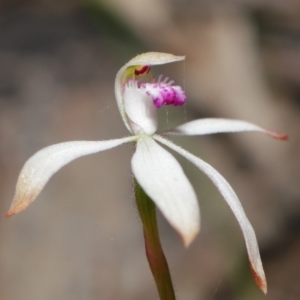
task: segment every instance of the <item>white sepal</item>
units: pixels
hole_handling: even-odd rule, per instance
[[[132,170],[136,179],[146,193],[155,203],[167,220],[181,236],[186,247],[192,242],[199,230],[200,217],[199,208],[196,195],[193,188],[190,183],[177,160],[172,155],[159,145],[150,137],[144,136],[138,139],[136,151],[132,159]]]
[[[279,139],[287,139],[287,135],[281,134],[275,132],[245,121],[235,120],[230,119],[212,118],[207,118],[205,119],[200,119],[188,122],[165,132],[162,134],[171,135],[202,135],[219,133],[240,132],[251,131],[264,133],[274,138]]]
[[[103,141],[78,141],[66,142],[50,146],[43,149],[34,154],[25,164],[20,173],[17,184],[15,196],[11,206],[6,215],[8,217],[25,209],[34,201],[54,173],[70,162],[80,157],[102,151],[118,146],[127,142],[133,141],[137,137],[125,137],[125,138]]]
[[[199,158],[180,147],[167,140],[159,135],[155,135],[154,138],[161,143],[182,155],[196,166],[207,175],[218,189],[233,212],[242,230],[245,241],[249,259],[252,271],[255,279],[258,285],[262,290],[265,294],[267,291],[267,285],[265,276],[261,260],[256,237],[253,229],[236,194],[232,188],[222,175],[210,165]]]

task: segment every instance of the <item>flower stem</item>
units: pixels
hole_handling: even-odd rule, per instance
[[[157,224],[156,213],[156,209],[155,205],[152,200],[148,197],[144,191],[137,182],[138,181],[134,180],[136,201],[139,213],[142,221],[144,234],[145,244],[146,253],[149,265],[156,283],[156,284],[160,298],[160,300],[176,300],[172,282],[168,265],[160,242]]]

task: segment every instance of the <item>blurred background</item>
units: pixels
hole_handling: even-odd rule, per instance
[[[235,189],[256,232],[268,283],[268,296],[264,296],[255,284],[250,272],[244,242],[238,224],[216,189],[207,178],[186,161],[180,160],[198,195],[201,211],[201,232],[188,250],[184,248],[179,238],[159,214],[159,220],[162,240],[173,278],[178,300],[215,300],[250,299],[295,300],[300,298],[300,153],[300,4],[299,0],[275,1],[235,0],[222,1],[178,0],[97,0],[93,1],[43,0],[0,0],[0,214],[4,215],[11,203],[18,174],[26,159],[41,148],[56,143],[73,140],[98,140],[121,137],[128,134],[122,122],[115,102],[113,87],[115,74],[121,66],[136,54],[148,51],[160,51],[186,56],[186,61],[154,69],[152,73],[169,75],[185,88],[189,100],[184,107],[172,109],[161,108],[160,123],[162,129],[196,118],[217,117],[243,119],[290,135],[289,142],[280,142],[258,134],[251,133],[182,138],[176,138],[177,142],[218,169]],[[101,299],[144,300],[159,299],[145,256],[141,227],[133,198],[130,159],[133,152],[133,145],[125,145],[116,149],[80,159],[67,166],[53,177],[36,202],[21,214],[0,222],[0,300]]]

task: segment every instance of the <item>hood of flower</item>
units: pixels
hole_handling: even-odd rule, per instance
[[[152,82],[152,76],[150,70],[152,66],[159,65],[181,61],[186,58],[183,56],[176,56],[171,54],[165,53],[153,52],[149,52],[138,55],[125,64],[118,72],[116,76],[115,83],[115,94],[118,107],[123,121],[128,130],[133,134],[131,123],[125,110],[124,91],[127,82],[132,79],[138,80],[141,82]]]

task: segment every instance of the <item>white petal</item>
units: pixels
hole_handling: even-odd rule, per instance
[[[243,121],[237,120],[226,119],[216,118],[209,118],[205,119],[201,119],[188,122],[163,133],[169,135],[201,135],[218,133],[233,132],[239,132],[252,131],[261,132],[278,139],[287,139],[287,135],[277,133],[273,131],[268,130],[254,124]]]
[[[30,158],[25,164],[19,175],[14,199],[10,208],[6,215],[8,217],[25,209],[34,201],[53,174],[70,162],[80,157],[109,149],[131,141],[135,139],[135,137],[126,137],[126,138],[104,141],[78,141],[66,142],[49,146],[39,151]]]
[[[136,134],[145,133],[150,135],[156,132],[157,128],[157,113],[156,108],[153,103],[152,98],[146,94],[145,90],[139,89],[136,81],[129,81],[124,90],[124,105],[126,113],[130,119],[131,127],[135,135]]]
[[[176,159],[168,152],[155,142],[152,138],[146,136],[140,138],[137,143],[137,148],[132,160],[132,168],[134,176],[147,194],[155,203],[169,222],[181,236],[186,247],[192,242],[199,230],[200,214],[196,196],[193,188]]]
[[[128,67],[142,65],[159,65],[179,61],[186,59],[184,56],[176,56],[171,54],[155,52],[149,52],[142,54],[138,55],[132,59],[121,68],[118,72],[116,76],[115,83],[115,94],[117,102],[118,107],[122,118],[128,130],[131,132],[131,129],[129,121],[127,118],[124,107],[124,103],[122,95],[124,81],[123,80],[123,75],[125,71]]]
[[[248,219],[236,194],[232,188],[222,175],[211,166],[199,158],[178,146],[160,136],[156,135],[154,137],[156,140],[169,147],[183,156],[190,161],[207,175],[212,181],[218,189],[233,212],[242,230],[243,235],[245,240],[251,267],[254,277],[259,287],[266,293],[267,291],[267,287],[266,280],[261,260],[257,242],[255,234],[253,229]]]

